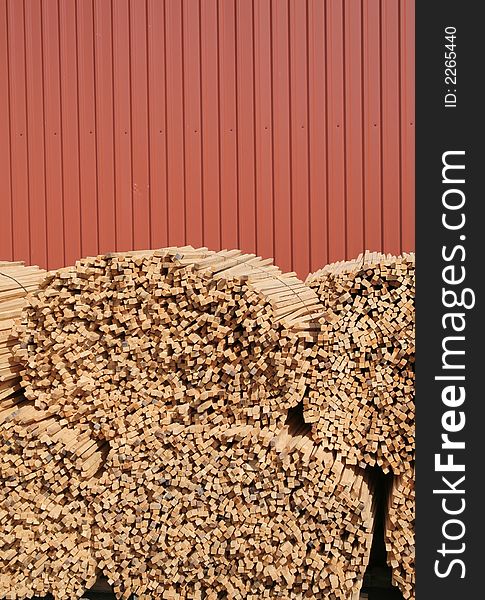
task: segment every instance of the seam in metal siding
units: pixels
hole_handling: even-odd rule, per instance
[[[72,263],[79,257],[104,252],[190,243],[214,248],[233,247],[275,258],[278,265],[302,276],[328,262],[353,257],[365,248],[395,253],[414,250],[414,0],[0,0],[0,181],[1,187],[0,258],[35,263],[50,269]]]

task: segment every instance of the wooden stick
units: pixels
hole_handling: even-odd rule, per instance
[[[385,525],[385,533],[387,556],[387,560],[392,569],[392,583],[399,588],[404,598],[414,600],[415,596],[415,536],[414,532],[415,514],[415,477],[414,468],[394,479],[388,503]]]
[[[314,437],[336,451],[348,462],[365,466],[378,464],[386,472],[390,470],[397,474],[406,470],[414,459],[414,318],[415,262],[413,253],[395,257],[366,252],[355,260],[333,264],[307,277],[307,285],[317,293],[327,312],[320,321],[320,330],[315,333],[317,344],[311,345],[310,356],[311,362],[309,392],[305,399],[305,419],[313,425]]]

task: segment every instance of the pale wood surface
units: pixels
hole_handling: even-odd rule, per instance
[[[401,591],[404,598],[414,600],[415,594],[415,536],[414,532],[415,514],[415,476],[414,469],[410,468],[408,472],[394,479],[388,502],[385,524],[385,533],[387,556],[388,562],[392,568],[393,582]]]
[[[8,451],[1,467],[11,483],[11,496],[2,498],[9,550],[4,556],[0,588],[20,596],[51,592],[57,600],[81,597],[99,568],[108,576],[118,598],[127,598],[134,592],[142,598],[215,599],[225,591],[235,600],[285,597],[297,600],[310,593],[347,600],[358,595],[369,559],[375,510],[372,484],[361,468],[346,464],[314,441],[297,412],[288,420],[288,410],[298,406],[306,390],[308,341],[323,314],[318,296],[292,273],[284,274],[268,260],[236,251],[215,252],[187,247],[92,257],[47,276],[24,310],[14,354],[21,365],[25,398],[17,406],[6,409],[0,434]]]
[[[414,410],[412,401],[414,341],[414,257],[384,257],[374,254],[324,269],[304,284],[292,273],[283,273],[269,261],[234,250],[217,252],[186,247],[91,257],[47,275],[35,268],[3,265],[27,290],[0,276],[0,476],[6,483],[0,491],[0,526],[5,537],[0,552],[0,597],[23,598],[50,593],[58,600],[79,598],[95,583],[100,569],[108,576],[118,598],[127,598],[135,591],[140,598],[214,600],[225,590],[234,599],[326,597],[357,600],[370,554],[376,506],[372,481],[362,467],[373,464],[402,473],[412,464],[414,448]],[[396,484],[386,526],[396,583],[408,594],[411,547],[408,530],[400,530],[400,492],[408,499],[408,487]],[[304,417],[313,427],[303,424],[298,408],[303,403]],[[21,324],[15,324],[26,301]]]
[[[409,462],[414,460],[414,385],[415,327],[414,323],[415,259],[412,253],[397,257],[367,252],[354,260],[332,264],[308,276],[306,284],[317,293],[326,311],[320,322],[318,341],[313,350],[312,367],[314,374],[309,393],[305,399],[305,420],[312,423],[315,437],[344,457],[346,462],[363,465],[378,465],[386,472],[392,470],[396,475],[407,470]]]

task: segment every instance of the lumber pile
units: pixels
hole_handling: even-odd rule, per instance
[[[405,598],[414,598],[414,442],[415,434],[414,385],[415,327],[414,323],[415,259],[413,253],[397,257],[367,252],[354,260],[334,263],[308,276],[306,284],[317,293],[326,310],[310,356],[309,391],[304,400],[304,419],[313,425],[314,438],[336,452],[346,464],[379,465],[385,472],[392,471],[394,475],[386,515],[385,533],[388,562],[392,569],[394,585],[398,586]]]
[[[80,598],[101,571],[106,574],[118,598],[238,600],[323,598],[357,600],[370,554],[375,509],[373,484],[364,467],[377,464],[398,474],[389,504],[385,538],[396,584],[407,594],[412,594],[411,494],[408,473],[414,458],[414,256],[392,257],[369,253],[353,261],[328,266],[302,282],[292,273],[282,273],[271,261],[235,250],[216,252],[188,247],[93,256],[35,280],[36,294],[3,299],[0,276],[0,324],[5,320],[5,346],[0,346],[10,387],[0,399],[0,482],[0,529],[6,540],[0,551],[0,598],[18,599],[51,593],[56,600]],[[20,314],[19,302],[26,305],[11,337],[12,320]]]
[[[363,471],[357,467],[348,467],[311,440],[308,427],[293,419],[276,434],[250,425],[184,426],[172,420],[169,413],[162,420],[154,407],[147,407],[152,418],[145,417],[145,430],[141,433],[133,422],[124,435],[113,442],[95,504],[95,544],[99,565],[108,576],[118,598],[129,598],[133,593],[144,598],[211,599],[312,598],[357,599],[370,553],[374,514],[371,486]]]
[[[268,261],[236,251],[213,252],[188,247],[89,258],[49,275],[24,311],[14,356],[24,365],[22,375],[28,409],[58,415],[57,419],[76,432],[78,457],[63,456],[65,471],[74,474],[75,492],[88,504],[93,520],[87,550],[93,553],[97,567],[107,574],[119,598],[127,598],[133,593],[149,598],[297,598],[323,593],[330,598],[357,598],[369,556],[373,523],[372,489],[361,469],[348,467],[312,440],[298,415],[286,425],[289,410],[300,403],[306,390],[307,342],[322,313],[317,296],[292,274],[283,274]],[[104,451],[108,448],[100,470],[96,456]]]
[[[336,450],[349,464],[378,465],[386,472],[391,470],[396,474],[403,472],[414,457],[414,332],[415,259],[413,254],[405,254],[399,257],[367,252],[355,260],[331,264],[308,276],[306,284],[317,293],[327,312],[320,321],[321,327],[310,357],[311,362],[309,392],[305,398],[305,421],[313,424],[313,436],[328,448]]]
[[[93,585],[96,579],[96,564],[92,550],[92,517],[87,500],[89,489],[93,485],[104,458],[100,443],[70,428],[66,422],[47,412],[36,409],[29,401],[21,400],[16,406],[8,408],[0,407],[0,527],[1,534],[0,555],[0,598],[29,598],[51,593],[56,600],[70,600],[81,597],[84,591]]]
[[[12,327],[15,320],[20,316],[27,294],[36,290],[39,284],[44,277],[45,272],[36,266],[26,267],[23,262],[10,262],[0,261],[0,406],[14,405],[20,395],[20,366],[13,360],[11,350],[14,340],[12,333]]]
[[[394,478],[386,512],[385,531],[386,546],[388,563],[392,568],[392,581],[401,591],[405,599],[415,599],[415,536],[414,532],[415,518],[415,479],[414,468],[407,472]]]
[[[93,584],[99,569],[108,576],[118,598],[127,598],[133,593],[144,598],[218,598],[222,592],[229,598],[310,598],[322,593],[327,598],[356,599],[369,557],[374,516],[372,488],[362,469],[346,466],[310,439],[308,427],[295,417],[276,434],[250,426],[188,427],[172,422],[169,413],[163,419],[155,407],[149,406],[143,434],[134,425],[109,445],[70,428],[67,422],[36,408],[27,400],[14,412],[4,411],[0,425],[1,479],[7,484],[0,492],[0,522],[3,546],[0,550],[0,598],[27,598],[51,593],[56,600],[78,598]]]
[[[102,439],[111,439],[125,432],[128,415],[153,404],[161,411],[176,408],[180,424],[257,424],[274,430],[285,421],[288,409],[301,401],[305,391],[305,362],[301,343],[307,327],[321,315],[318,297],[292,274],[284,274],[268,260],[234,251],[213,252],[187,247],[156,251],[106,255],[81,260],[75,266],[50,274],[24,311],[16,357],[23,365],[22,378],[26,396],[39,408],[55,410],[69,422],[89,430]]]

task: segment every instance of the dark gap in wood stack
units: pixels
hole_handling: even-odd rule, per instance
[[[375,466],[366,468],[367,475],[374,481],[374,492],[376,500],[376,511],[375,524],[371,552],[368,566],[364,578],[363,590],[368,594],[370,600],[383,597],[403,600],[402,594],[398,588],[392,586],[392,568],[389,566],[386,548],[386,535],[385,531],[386,525],[386,515],[387,507],[393,483],[393,477],[392,473],[384,474],[380,467]],[[387,597],[382,595],[387,593]]]
[[[301,426],[310,425],[305,422],[304,415],[304,404],[302,399],[297,405],[288,409],[288,414],[287,418],[286,423],[293,422],[297,422]],[[309,428],[311,431],[311,426]]]

